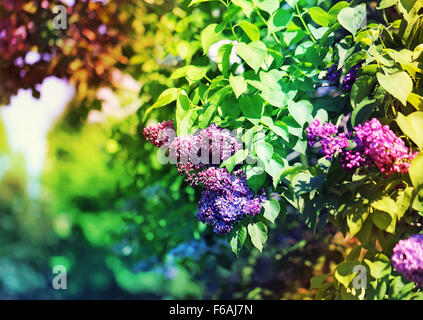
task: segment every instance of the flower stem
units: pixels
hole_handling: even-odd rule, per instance
[[[296,8],[297,14],[302,23],[305,28],[306,32],[310,37],[313,42],[316,43],[318,43],[317,42],[307,25],[303,18],[299,8],[298,4],[296,4]]]
[[[260,12],[260,11],[254,4],[254,7],[258,15],[261,19],[262,21],[266,26],[268,29],[268,23],[264,18]],[[279,40],[274,32],[272,32],[272,35],[278,44],[281,44],[280,40]]]

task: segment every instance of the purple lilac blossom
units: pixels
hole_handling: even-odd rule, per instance
[[[319,120],[315,119],[308,127],[306,130],[308,139],[311,146],[320,141],[322,148],[322,152],[327,159],[331,159],[335,154],[339,153],[343,149],[349,147],[349,142],[347,137],[345,133],[338,134],[338,129],[335,125],[328,123],[321,125]]]
[[[342,89],[349,91],[351,90],[353,85],[356,81],[358,77],[358,72],[361,67],[362,67],[362,63],[360,63],[358,64],[353,66],[349,71],[344,77],[342,83]]]
[[[406,147],[404,142],[386,125],[382,125],[377,119],[374,118],[364,124],[353,127],[353,134],[338,133],[338,128],[332,124],[325,123],[321,126],[319,120],[315,119],[306,130],[310,146],[320,141],[322,148],[322,152],[328,160],[339,156],[342,167],[352,170],[362,167],[369,167],[376,166],[384,175],[389,176],[394,173],[407,173],[411,163],[417,153],[411,151]],[[354,141],[355,147],[352,149],[350,141]]]
[[[393,254],[391,258],[392,263],[395,269],[401,274],[408,280],[417,283],[418,286],[423,287],[423,234],[415,234],[408,238],[409,239],[399,241],[396,245],[393,250]]]
[[[337,66],[338,65],[334,64],[332,66],[328,68],[326,76],[327,80],[329,81],[331,85],[338,85],[340,78],[341,74],[341,70],[338,70]]]
[[[231,174],[225,169],[215,168],[212,167],[201,172],[201,179],[204,189],[199,205],[199,210],[196,217],[202,222],[211,225],[216,233],[221,234],[230,233],[237,222],[242,220],[247,216],[254,216],[260,213],[262,204],[266,199],[265,194],[257,195],[248,187],[245,173],[241,169]]]

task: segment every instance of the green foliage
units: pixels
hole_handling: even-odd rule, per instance
[[[249,185],[256,191],[261,187],[265,187],[268,194],[274,192],[282,196],[282,204],[273,198],[264,204],[262,214],[240,224],[227,239],[234,253],[239,255],[243,246],[256,248],[262,252],[272,225],[283,219],[287,207],[295,209],[302,217],[306,225],[316,234],[323,231],[328,220],[344,233],[356,238],[369,253],[360,261],[358,252],[333,270],[335,283],[327,283],[324,276],[313,281],[312,288],[322,285],[316,297],[367,298],[390,298],[394,280],[388,256],[374,253],[377,248],[388,255],[397,241],[415,229],[416,210],[420,212],[421,155],[413,161],[409,176],[387,178],[374,170],[367,172],[346,172],[335,160],[331,163],[324,159],[316,160],[307,147],[305,129],[314,118],[339,124],[344,121],[344,114],[351,114],[347,127],[355,126],[375,116],[401,135],[401,129],[408,146],[416,150],[421,149],[421,113],[423,92],[420,85],[422,77],[421,60],[421,3],[409,4],[399,1],[382,1],[379,6],[386,23],[368,21],[366,3],[357,5],[342,1],[333,5],[316,3],[309,5],[302,1],[243,1],[212,1],[223,13],[221,20],[205,22],[201,36],[201,48],[177,72],[178,78],[187,80],[174,87],[184,90],[183,101],[176,100],[176,120],[179,134],[191,133],[212,123],[231,129],[243,129],[242,137],[247,146],[222,164],[231,171],[237,164],[246,171]],[[335,62],[342,71],[342,76],[358,63],[363,65],[350,92],[342,92],[335,98],[320,97],[316,93],[325,70]],[[367,292],[355,292],[350,284],[356,276],[351,270],[363,262],[370,271],[372,289]],[[218,50],[216,66],[210,61],[210,68],[205,68],[205,57],[214,44],[222,40],[227,40]],[[245,71],[240,73],[239,64],[230,60],[235,49]],[[191,1],[190,7],[206,8],[202,1]],[[185,71],[194,66],[197,76],[187,77]],[[400,13],[396,16],[387,11],[394,4]],[[254,164],[242,164],[247,157],[252,159]],[[254,139],[255,131],[263,132],[259,139]],[[182,40],[189,42],[196,38],[191,35]],[[375,279],[390,279],[382,284]],[[344,39],[338,35],[346,32]]]

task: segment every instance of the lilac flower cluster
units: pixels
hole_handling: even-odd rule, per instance
[[[338,70],[337,66],[338,65],[334,64],[332,66],[328,68],[326,76],[327,80],[329,81],[331,85],[337,85],[339,82],[341,74],[341,70]]]
[[[403,141],[386,125],[383,125],[375,118],[363,124],[355,127],[352,133],[347,134],[338,132],[338,128],[332,124],[328,123],[321,125],[319,120],[315,119],[306,130],[309,143],[311,146],[320,141],[322,152],[328,160],[339,156],[339,158],[343,167],[352,170],[362,167],[369,167],[376,166],[384,175],[389,176],[394,173],[407,173],[411,162],[417,154],[416,152],[410,152]]]
[[[199,205],[199,210],[197,214],[198,219],[202,222],[211,225],[216,233],[221,234],[230,233],[236,223],[248,216],[254,216],[260,213],[263,202],[267,200],[265,194],[257,195],[248,187],[245,173],[241,170],[235,171],[232,175],[225,169],[212,167],[199,173],[204,189]]]
[[[150,143],[159,148],[169,141],[170,136],[166,134],[166,130],[170,130],[174,131],[174,126],[173,121],[169,120],[171,121],[165,121],[155,126],[150,126],[143,129],[143,133],[145,137]]]
[[[347,90],[345,91],[350,91],[353,85],[356,81],[358,77],[358,72],[360,68],[361,70],[362,64],[363,63],[359,63],[351,68],[348,73],[344,76],[342,83],[342,89]]]
[[[345,148],[349,147],[349,142],[347,137],[344,133],[338,134],[338,129],[335,125],[328,123],[321,125],[319,120],[315,119],[308,127],[306,130],[309,143],[310,147],[319,141],[322,147],[322,152],[328,160],[330,159],[340,152]]]
[[[179,136],[169,141],[169,156],[176,160],[176,165],[180,174],[186,176],[185,180],[193,186],[199,185],[203,187],[203,193],[199,205],[197,216],[199,220],[212,226],[217,234],[223,234],[231,232],[236,222],[240,221],[247,216],[253,216],[259,213],[266,198],[265,194],[257,195],[248,187],[245,173],[241,170],[237,170],[231,175],[226,168],[219,168],[220,164],[242,147],[231,133],[213,124],[207,128],[199,131],[194,135]],[[158,147],[164,144],[156,142],[161,131],[169,127],[168,121],[156,127],[143,129],[147,139]]]
[[[212,124],[208,128],[198,131],[195,135],[181,136],[176,137],[171,143],[169,147],[169,153],[172,158],[177,159],[177,166],[178,170],[181,175],[186,175],[186,181],[193,185],[198,185],[199,181],[196,174],[197,170],[212,165],[219,165],[242,147],[237,140],[229,131]]]
[[[352,67],[349,71],[344,77],[342,81],[341,87],[343,90],[350,91],[353,85],[356,81],[358,77],[358,72],[362,66],[362,62],[360,62]],[[341,77],[342,71],[343,70],[338,70],[338,68],[336,64],[335,64],[328,68],[326,76],[327,80],[329,81],[331,85],[338,85]]]
[[[358,125],[355,129],[355,141],[357,145],[362,146],[362,155],[374,163],[378,167],[380,171],[388,176],[396,172],[403,173],[407,173],[411,162],[417,154],[417,152],[409,152],[403,140],[396,136],[394,132],[387,125],[383,125],[375,118],[362,125]]]
[[[423,234],[415,234],[407,239],[399,241],[394,248],[392,257],[391,258],[392,263],[395,269],[400,273],[408,280],[417,283],[418,286],[423,287]]]

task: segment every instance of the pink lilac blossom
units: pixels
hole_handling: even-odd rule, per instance
[[[199,205],[198,218],[201,222],[211,225],[216,233],[221,234],[229,233],[237,222],[248,216],[254,216],[260,213],[262,204],[267,199],[264,193],[257,195],[248,187],[245,173],[241,170],[237,170],[231,175],[226,168],[219,168],[220,164],[239,150],[241,146],[236,139],[227,131],[213,124],[207,128],[199,131],[194,135],[180,136],[171,141],[166,140],[169,144],[169,156],[176,160],[176,165],[180,174],[186,176],[185,180],[193,186],[198,185],[203,186],[203,193]],[[160,131],[170,126],[161,124],[157,127],[144,130],[147,140],[158,146],[164,145],[158,139]]]
[[[354,128],[356,144],[362,147],[361,153],[378,167],[381,172],[388,176],[396,172],[401,173],[407,173],[410,166],[411,160],[415,157],[417,153],[409,152],[403,140],[396,136],[394,132],[386,125],[382,125],[377,119],[373,118],[373,119],[365,123]]]
[[[417,154],[416,152],[410,152],[403,141],[386,125],[382,125],[377,119],[373,119],[361,125],[354,127],[353,132],[348,134],[342,133],[338,133],[338,128],[332,124],[326,123],[321,126],[319,120],[314,120],[306,130],[308,136],[309,144],[313,146],[316,142],[320,142],[322,147],[322,153],[329,159],[339,156],[340,161],[343,167],[347,169],[352,170],[363,167],[369,167],[376,166],[384,175],[389,176],[394,173],[407,173],[411,162]],[[356,147],[352,148],[353,144]]]
[[[180,174],[186,176],[186,181],[191,185],[198,185],[199,181],[197,174],[198,169],[206,168],[215,165],[219,165],[242,147],[237,140],[229,131],[212,124],[207,128],[199,131],[194,135],[183,136],[177,137],[169,146],[170,156],[177,158],[177,167]]]
[[[150,126],[146,127],[143,129],[143,133],[147,141],[148,141],[155,146],[159,148],[163,146],[166,142],[169,142],[169,137],[166,133],[166,130],[173,130],[174,132],[174,126],[173,121],[169,120],[170,121],[165,121],[155,126]]]
[[[391,258],[392,263],[395,269],[401,274],[408,280],[417,283],[418,286],[423,287],[423,234],[415,234],[407,239],[399,241],[396,245],[393,250],[393,254]]]

